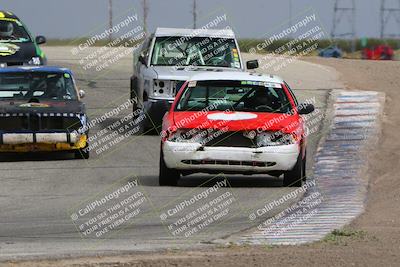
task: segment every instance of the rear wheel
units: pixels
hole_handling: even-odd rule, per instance
[[[178,182],[180,178],[180,172],[174,169],[171,169],[166,166],[163,155],[162,149],[161,148],[160,159],[159,179],[159,185],[162,186],[177,186]]]
[[[301,155],[301,153],[300,152],[296,162],[296,163],[292,170],[288,171],[284,173],[283,184],[284,186],[291,187],[299,187],[302,185],[303,165],[303,161]]]

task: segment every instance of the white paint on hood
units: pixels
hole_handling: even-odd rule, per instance
[[[245,112],[240,112],[228,113],[223,112],[219,113],[215,113],[207,115],[207,118],[210,120],[220,120],[231,121],[246,120],[253,119],[257,118],[257,114]]]

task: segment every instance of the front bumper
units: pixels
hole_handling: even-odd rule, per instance
[[[165,164],[169,168],[185,171],[207,172],[224,171],[232,173],[267,173],[273,171],[287,171],[292,169],[296,163],[300,150],[298,144],[255,148],[237,147],[204,147],[198,143],[182,143],[166,141],[162,146]]]
[[[51,151],[68,151],[80,149],[87,147],[87,134],[67,133],[0,133],[0,152],[28,152]]]

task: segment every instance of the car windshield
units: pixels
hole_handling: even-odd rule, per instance
[[[286,94],[281,84],[252,81],[191,81],[186,88],[179,100],[176,107],[176,111],[198,111],[202,110],[235,111],[266,112],[273,113],[289,113],[292,107]]]
[[[69,73],[35,72],[26,73],[22,72],[17,72],[13,73],[0,73],[0,100],[7,100],[11,99],[20,100],[28,100],[35,99],[40,100],[44,99],[53,100],[77,100],[77,95],[72,78]]]
[[[31,39],[28,33],[21,22],[17,20],[13,19],[0,18],[0,42],[27,42],[31,41]]]
[[[187,37],[158,37],[156,39],[152,55],[151,64],[153,65],[168,66],[206,66],[221,67],[240,68],[241,66],[236,43],[234,39],[204,37],[195,37],[191,38]]]

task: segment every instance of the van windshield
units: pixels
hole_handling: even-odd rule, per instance
[[[207,37],[157,37],[155,43],[152,55],[151,64],[157,66],[205,66],[218,67],[241,68],[240,60],[236,43],[234,39]]]

